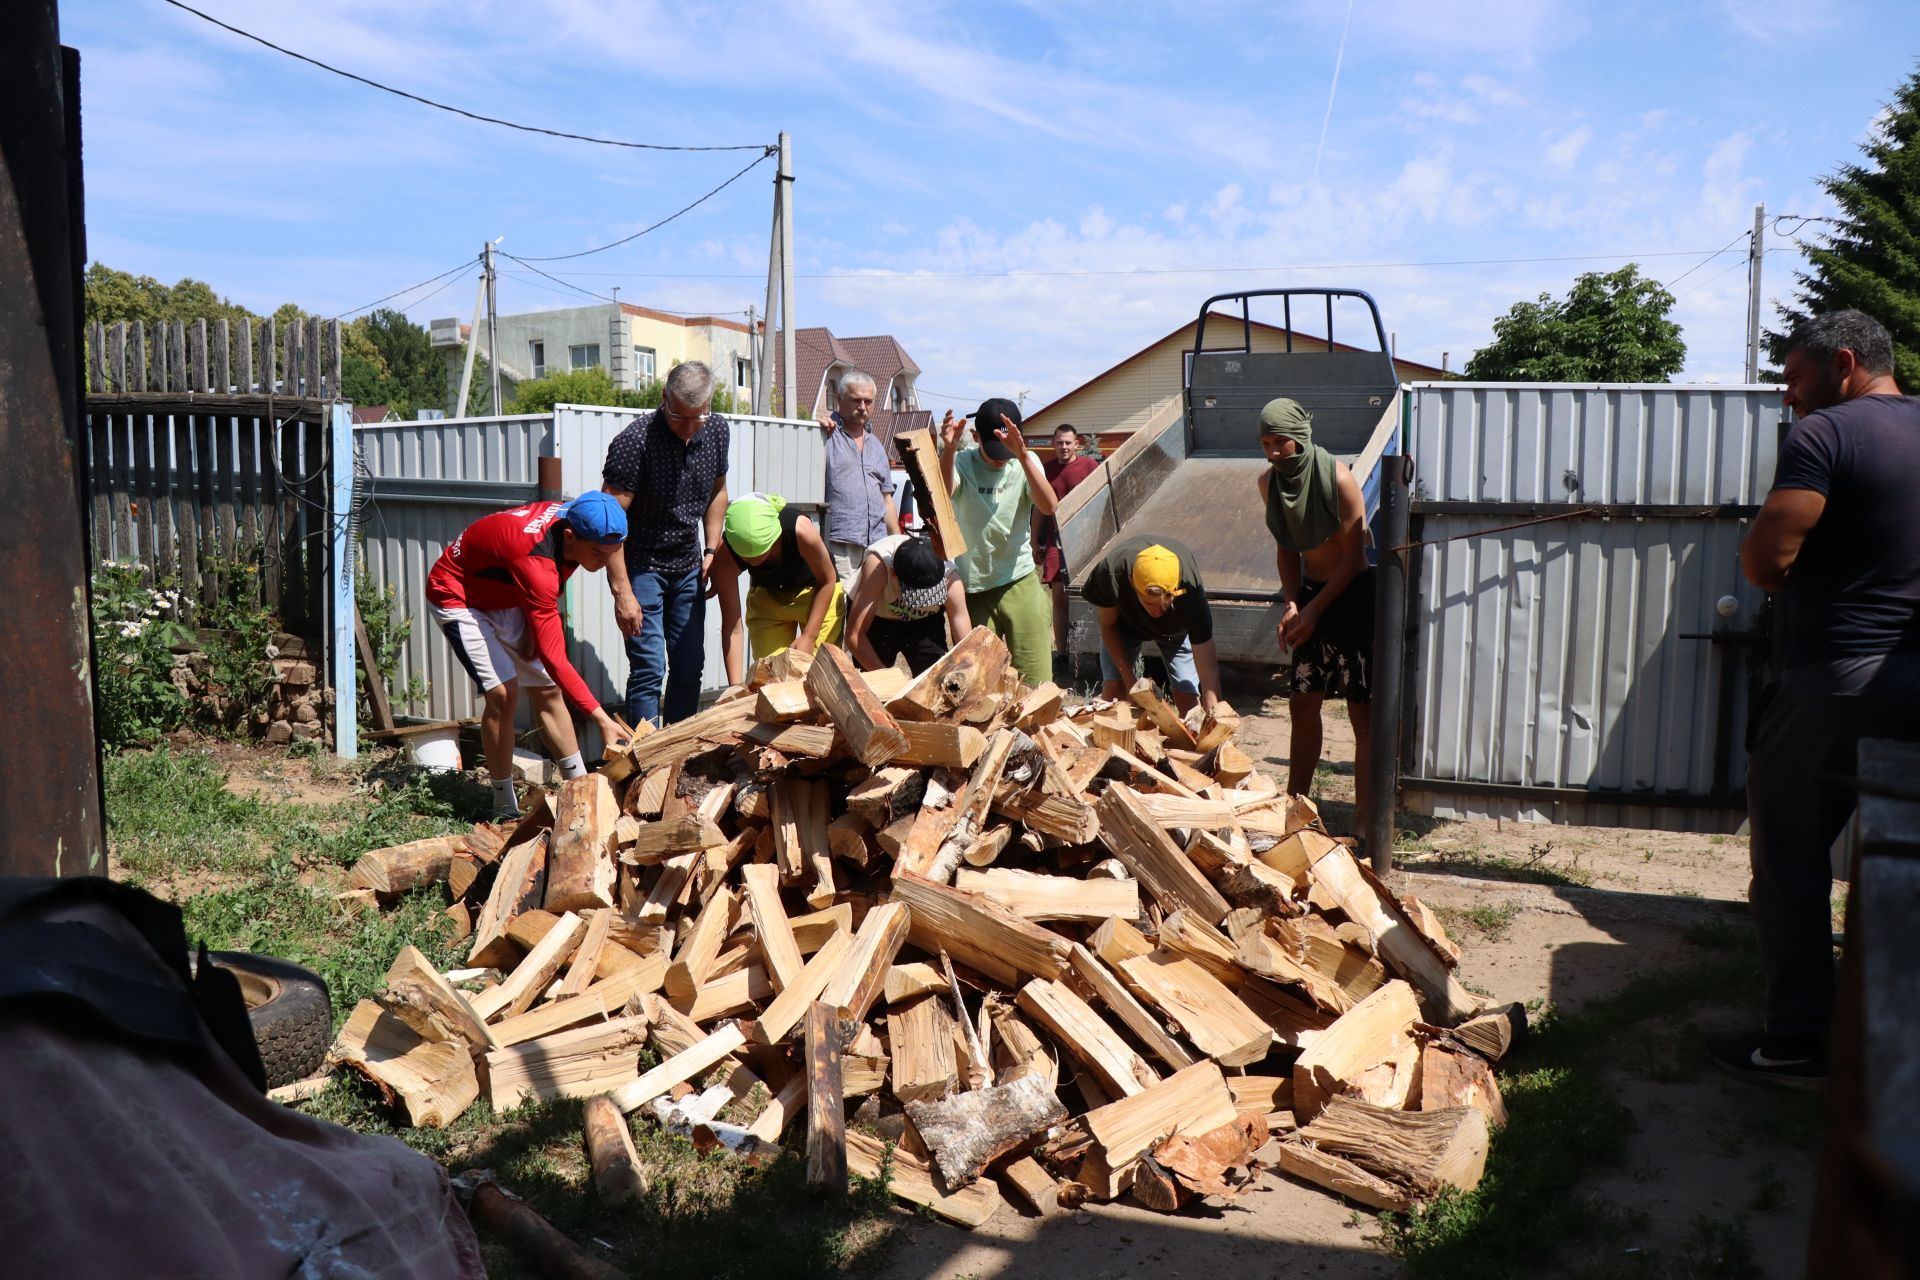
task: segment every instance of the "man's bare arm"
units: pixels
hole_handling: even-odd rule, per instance
[[[1822,516],[1826,505],[1826,495],[1803,489],[1779,489],[1769,494],[1741,547],[1741,563],[1744,575],[1754,585],[1768,592],[1777,592],[1784,587],[1800,553],[1806,537]]]

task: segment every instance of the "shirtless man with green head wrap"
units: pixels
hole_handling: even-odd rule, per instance
[[[1261,443],[1271,466],[1258,477],[1258,490],[1276,546],[1276,561],[1285,599],[1278,634],[1281,647],[1293,651],[1292,665],[1282,669],[1281,684],[1290,699],[1291,734],[1288,790],[1295,794],[1309,794],[1322,749],[1322,704],[1328,695],[1346,699],[1356,740],[1356,813],[1363,810],[1368,789],[1369,702],[1374,603],[1373,569],[1367,563],[1363,496],[1353,472],[1312,440],[1311,416],[1298,402],[1283,398],[1267,403],[1260,417]]]

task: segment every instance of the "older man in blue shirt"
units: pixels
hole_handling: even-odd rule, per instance
[[[816,420],[825,432],[827,513],[824,533],[841,582],[850,591],[870,545],[901,530],[892,495],[891,467],[886,447],[869,429],[876,398],[875,379],[855,369],[842,376],[839,384],[837,413]]]

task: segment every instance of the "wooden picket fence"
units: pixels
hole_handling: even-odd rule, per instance
[[[91,544],[95,560],[136,560],[177,585],[192,614],[224,597],[259,601],[276,611],[285,630],[315,636],[324,628],[328,536],[328,420],[341,375],[339,322],[314,319],[279,329],[270,318],[258,325],[207,321],[92,325],[87,337],[87,459]]]

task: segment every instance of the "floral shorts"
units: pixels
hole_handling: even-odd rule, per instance
[[[1369,701],[1373,635],[1375,576],[1371,567],[1358,574],[1328,607],[1310,639],[1296,648],[1292,665],[1280,668],[1278,692],[1287,696],[1301,694],[1334,697],[1362,703]],[[1325,584],[1310,581],[1303,583],[1302,607],[1320,593]]]

